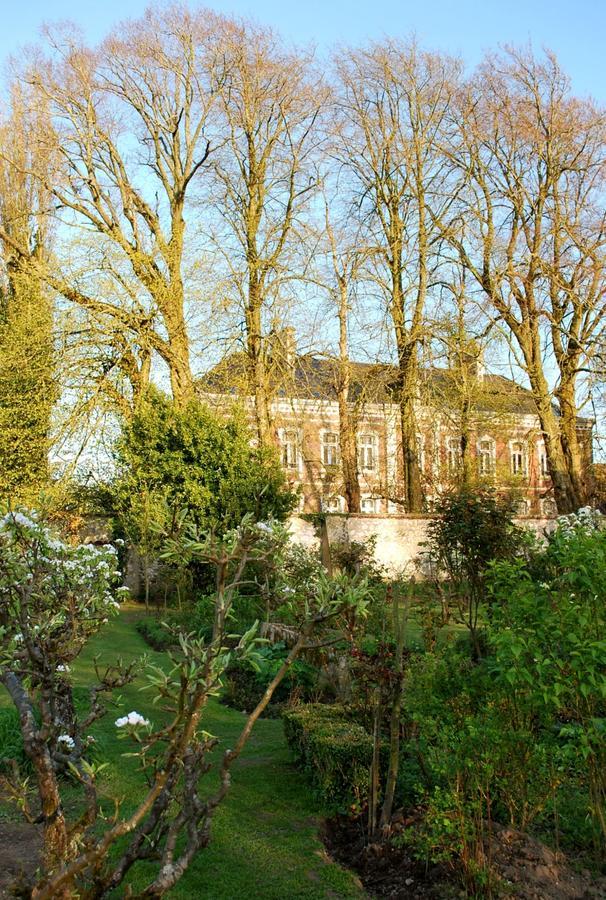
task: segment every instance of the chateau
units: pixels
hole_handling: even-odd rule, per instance
[[[463,421],[466,425],[468,464],[475,480],[515,494],[519,516],[547,518],[556,514],[545,449],[532,394],[512,380],[486,371],[477,363],[462,376],[460,369],[436,368],[422,371],[417,408],[417,454],[428,512],[437,496],[454,482],[461,470]],[[339,365],[335,358],[296,354],[291,336],[287,334],[286,351],[268,369],[272,400],[271,406],[282,463],[291,485],[301,489],[300,512],[345,512],[337,392]],[[390,516],[405,514],[400,431],[400,408],[394,395],[398,372],[392,365],[351,362],[348,407],[355,426],[361,514]],[[246,356],[232,353],[203,378],[199,390],[210,403],[221,409],[237,398],[253,409],[246,383]],[[588,464],[591,460],[591,421],[579,419],[579,429]]]

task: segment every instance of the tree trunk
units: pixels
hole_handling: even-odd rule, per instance
[[[562,447],[568,475],[572,484],[577,500],[578,508],[585,505],[587,501],[588,489],[584,473],[586,468],[584,464],[582,448],[579,441],[577,426],[577,410],[573,386],[568,384],[562,384],[556,393],[560,409],[560,423]]]
[[[542,372],[533,367],[529,367],[529,377],[534,396],[538,416],[544,439],[550,477],[552,482],[557,509],[560,514],[567,514],[575,511],[582,505],[581,498],[577,492],[570,476],[564,451],[561,430],[561,424],[553,407],[549,388]]]
[[[11,672],[7,672],[2,679],[19,713],[24,743],[24,748],[35,770],[41,809],[41,818],[44,830],[43,865],[45,872],[52,871],[63,862],[67,861],[69,853],[69,840],[55,770],[46,742],[40,738],[37,725],[29,698],[19,677]],[[57,896],[65,896],[63,892]]]
[[[360,488],[358,474],[357,452],[355,418],[350,409],[350,393],[351,373],[348,346],[347,323],[348,306],[347,289],[345,279],[341,277],[339,283],[339,366],[337,390],[339,417],[340,444],[344,491],[348,513],[360,513]]]
[[[267,382],[267,368],[262,336],[261,315],[261,308],[262,304],[259,287],[255,279],[250,278],[249,284],[248,307],[246,311],[247,347],[250,389],[254,400],[254,413],[258,439],[260,445],[268,445],[273,443],[274,437]]]
[[[417,447],[417,426],[415,405],[416,401],[417,365],[415,349],[412,353],[408,344],[405,353],[400,356],[400,411],[402,435],[403,471],[407,512],[421,512],[423,508],[423,495]]]

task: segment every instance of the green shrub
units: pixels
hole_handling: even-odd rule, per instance
[[[242,711],[251,711],[261,699],[266,689],[277,673],[287,656],[289,651],[284,643],[280,642],[266,647],[258,651],[255,668],[247,661],[233,663],[226,671],[224,701],[229,705]],[[281,683],[274,693],[272,700],[264,715],[279,716],[281,708],[295,695],[299,701],[308,701],[317,693],[318,669],[301,659],[297,659],[291,666]]]
[[[163,651],[168,649],[176,644],[176,640],[174,635],[169,629],[166,622],[153,618],[144,618],[137,622],[136,626],[137,630],[146,642],[154,649],[159,651]]]
[[[342,808],[359,808],[367,802],[369,789],[369,776],[373,753],[373,741],[371,735],[362,727],[349,719],[346,709],[341,706],[322,704],[308,704],[286,710],[283,714],[286,739],[297,761],[310,777],[320,798],[331,807]]]
[[[15,760],[22,771],[30,766],[29,760],[24,749],[18,711],[13,707],[0,708],[0,773],[8,771],[10,760]]]

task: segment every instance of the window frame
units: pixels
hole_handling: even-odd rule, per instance
[[[360,499],[360,510],[361,514],[368,515],[377,515],[377,505],[380,499],[369,495],[363,495]],[[365,503],[369,502],[372,503],[372,510],[367,510],[363,508]]]
[[[321,460],[324,468],[334,468],[341,465],[341,450],[339,433],[325,429],[320,430],[320,438]],[[328,449],[332,449],[335,457],[335,461],[329,463],[326,458]],[[327,443],[326,439],[329,436],[335,438],[335,442]]]
[[[517,477],[528,477],[528,449],[526,443],[522,440],[512,440],[509,442],[510,462],[510,468],[512,476]],[[515,459],[518,454],[520,455],[520,469],[516,471],[516,466]],[[520,447],[520,451],[515,450],[516,445]]]
[[[322,511],[328,513],[343,513],[345,509],[345,500],[343,496],[339,495],[333,495],[329,497],[322,497],[321,502]],[[337,509],[331,509],[329,504],[336,502]]]
[[[417,461],[419,470],[422,475],[425,474],[426,456],[425,446],[426,444],[425,436],[422,432],[417,432],[416,437],[416,443]]]
[[[358,433],[356,442],[357,460],[358,471],[362,473],[376,473],[378,469],[379,445],[378,435],[374,432],[370,430]],[[372,459],[372,465],[368,466],[368,450]]]
[[[448,434],[445,438],[446,469],[449,475],[456,475],[460,471],[462,459],[461,446],[460,438]]]
[[[539,478],[550,478],[549,473],[548,460],[545,443],[544,441],[539,441],[537,445],[538,469]]]
[[[490,477],[495,475],[496,471],[496,440],[489,435],[485,435],[478,439],[476,445],[477,467],[479,476]],[[483,468],[483,461],[488,453],[489,464],[487,469]],[[482,444],[489,444],[489,450],[482,450]]]
[[[301,437],[299,429],[294,428],[283,427],[279,429],[278,435],[281,451],[281,461],[283,469],[287,472],[300,472],[301,468],[302,455],[301,450]],[[294,464],[288,464],[286,461],[287,450],[288,446],[294,446],[295,461]],[[294,443],[287,440],[287,435],[294,435]]]

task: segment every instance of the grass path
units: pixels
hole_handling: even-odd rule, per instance
[[[361,898],[365,895],[353,875],[327,858],[318,836],[318,822],[323,812],[312,797],[307,783],[291,763],[280,720],[265,720],[258,722],[242,757],[234,766],[231,791],[214,819],[212,840],[208,849],[201,852],[182,880],[167,896],[176,900],[238,900],[243,897],[276,900],[338,898]],[[124,690],[117,708],[113,710],[91,730],[96,739],[100,757],[110,764],[103,774],[103,793],[108,798],[121,797],[125,812],[142,795],[144,788],[141,778],[134,770],[136,761],[122,758],[129,745],[117,739],[114,719],[134,709],[154,720],[159,715],[149,692],[140,690],[142,677]],[[125,661],[146,653],[150,662],[165,665],[166,655],[149,650],[135,629],[136,615],[126,610],[93,640],[74,668],[75,684],[84,686],[93,679],[93,657],[98,654],[101,662],[110,663],[121,655]],[[212,700],[204,713],[204,728],[220,737],[220,752],[233,743],[244,722],[244,716]],[[132,884],[135,890],[146,882],[146,863],[133,873]]]

